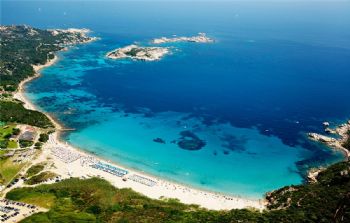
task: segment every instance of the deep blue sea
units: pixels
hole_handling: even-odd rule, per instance
[[[223,2],[217,1],[207,2],[133,1],[129,2],[101,1],[80,2],[32,1],[1,1],[1,24],[25,24],[41,28],[88,28],[94,31],[90,35],[101,37],[99,41],[74,47],[66,52],[60,52],[60,62],[42,71],[43,76],[27,85],[27,96],[42,110],[50,113],[66,126],[76,130],[64,133],[64,139],[74,145],[126,166],[182,183],[209,190],[260,199],[266,192],[286,185],[303,183],[306,169],[311,167],[330,164],[344,159],[342,154],[308,140],[304,134],[308,132],[323,132],[322,122],[330,121],[332,125],[339,124],[350,117],[350,2],[309,2],[291,1]],[[125,60],[111,61],[105,57],[106,52],[116,48],[135,43],[147,46],[153,38],[176,35],[181,36],[191,36],[203,31],[216,42],[208,44],[184,43],[170,44],[172,53],[160,61],[148,62]],[[192,151],[181,148],[177,142],[188,138],[200,140],[206,144],[198,150]],[[158,138],[163,139],[164,143],[154,141]],[[187,136],[180,135],[185,131]]]

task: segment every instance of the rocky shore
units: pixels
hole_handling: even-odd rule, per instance
[[[324,122],[323,124],[325,128],[325,133],[327,134],[331,134],[339,136],[340,137],[335,137],[331,135],[324,135],[316,133],[308,133],[308,135],[309,139],[322,143],[330,147],[331,148],[336,149],[342,151],[345,155],[345,159],[348,160],[350,159],[350,152],[346,147],[345,149],[344,144],[349,140],[350,134],[349,135],[350,128],[350,120],[349,120],[345,123],[340,125],[335,128],[330,128],[328,122]],[[320,172],[325,169],[322,167],[318,168],[309,170],[308,177],[309,181],[311,182],[315,182],[318,174]]]
[[[326,133],[331,134],[337,135],[340,137],[334,137],[326,135],[324,135],[316,133],[308,133],[308,137],[312,140],[320,142],[325,144],[332,148],[342,150],[346,156],[347,160],[348,159],[350,158],[350,151],[343,146],[343,144],[347,141],[349,136],[348,133],[350,130],[350,120],[346,123],[342,124],[333,129],[328,127],[327,122],[324,123]]]
[[[58,35],[64,36],[64,40],[62,44],[60,45],[71,45],[83,43],[86,43],[94,41],[98,39],[98,37],[91,37],[87,35],[91,32],[91,30],[83,28],[84,29],[71,28],[67,28],[69,29],[48,29],[49,32],[54,36],[60,36]]]

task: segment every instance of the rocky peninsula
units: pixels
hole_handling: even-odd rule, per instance
[[[150,61],[160,60],[163,56],[169,53],[169,49],[165,47],[143,47],[136,45],[130,45],[125,47],[116,49],[110,52],[108,52],[106,56],[111,59],[115,59],[130,58],[135,60]]]
[[[154,44],[173,43],[174,42],[187,42],[204,43],[209,43],[214,42],[214,40],[208,37],[207,37],[205,33],[198,33],[198,35],[197,36],[187,37],[176,37],[170,38],[164,37],[153,39],[152,42]]]
[[[325,128],[325,132],[327,135],[320,134],[316,133],[308,133],[308,135],[309,139],[322,143],[326,145],[331,148],[342,151],[343,152],[345,156],[345,160],[348,161],[350,160],[350,120],[347,121],[347,122],[340,125],[334,128],[330,128],[329,126],[329,122],[324,122],[323,124]],[[317,177],[319,173],[326,169],[324,168],[326,167],[321,167],[317,168],[313,168],[309,170],[308,174],[308,178],[310,182],[315,182],[317,181]]]
[[[325,127],[325,133],[329,135],[324,135],[316,133],[308,133],[308,137],[312,140],[320,142],[325,144],[332,148],[337,149],[343,151],[346,157],[346,159],[350,159],[350,152],[348,147],[348,143],[350,139],[350,120],[346,123],[342,124],[333,129],[329,127],[329,126],[328,122],[324,122],[323,124]],[[333,137],[330,134],[336,135],[340,137]]]
[[[52,36],[61,37],[62,35],[61,41],[62,41],[61,45],[72,45],[81,43],[85,43],[93,41],[98,39],[98,37],[91,37],[87,35],[92,31],[90,30],[85,28],[81,29],[75,28],[69,28],[67,29],[48,29]]]

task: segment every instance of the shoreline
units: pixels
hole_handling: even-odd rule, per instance
[[[193,187],[169,181],[156,176],[126,167],[102,158],[83,149],[75,147],[64,142],[60,137],[61,133],[64,129],[62,125],[54,118],[50,114],[43,112],[53,123],[56,131],[50,135],[50,140],[43,145],[42,152],[45,158],[53,161],[57,169],[53,170],[64,178],[75,177],[84,178],[92,176],[100,177],[108,181],[118,188],[130,188],[150,198],[157,199],[174,198],[185,204],[195,204],[207,209],[216,210],[224,210],[248,208],[255,208],[261,211],[265,208],[266,199],[262,199],[256,200],[243,198],[236,196],[227,195],[217,192],[206,191],[201,189],[197,189]],[[155,186],[151,187],[131,180],[115,176],[111,174],[93,168],[89,166],[84,166],[79,159],[67,164],[52,154],[51,148],[62,148],[74,154],[78,154],[83,157],[90,158],[103,162],[128,171],[128,175],[137,175],[158,182]],[[43,65],[34,65],[35,75],[24,80],[20,83],[17,91],[13,97],[23,102],[26,108],[34,110],[38,110],[34,104],[24,95],[25,89],[25,84],[41,76],[40,70],[50,66],[60,60],[56,54],[54,58]],[[32,162],[36,163],[41,160],[37,159]]]
[[[350,131],[350,120],[348,120],[344,123],[339,125],[334,128],[328,128],[329,124],[328,122],[324,122],[325,130],[326,133],[330,133],[335,134],[339,136],[339,138],[334,137],[316,133],[308,133],[308,138],[313,141],[324,144],[325,145],[331,149],[337,150],[343,153],[344,155],[344,161],[349,161],[350,159],[350,151],[344,147],[343,148],[343,144],[350,136],[348,135],[348,131]],[[326,167],[322,166],[308,170],[307,178],[310,183],[314,183],[317,182],[317,177],[319,173],[323,171]]]
[[[332,129],[327,127],[325,130],[331,131],[334,134],[339,136],[339,138],[337,138],[327,135],[315,133],[308,133],[308,138],[314,141],[322,143],[333,149],[335,149],[341,151],[344,155],[345,160],[349,160],[350,158],[350,151],[342,146],[342,144],[346,141],[348,137],[347,132],[350,131],[350,119],[343,124],[341,124]]]
[[[54,55],[54,58],[50,60],[49,60],[43,65],[32,65],[32,66],[34,70],[34,75],[30,77],[27,78],[19,83],[18,88],[16,92],[13,96],[13,98],[23,102],[24,103],[23,106],[28,109],[34,110],[38,110],[24,95],[25,89],[24,85],[31,81],[40,77],[41,75],[40,70],[50,66],[54,64],[58,61],[58,57],[55,53]]]

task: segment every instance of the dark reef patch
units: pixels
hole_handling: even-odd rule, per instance
[[[199,150],[203,148],[206,144],[205,141],[202,140],[196,135],[192,132],[190,131],[184,131],[180,132],[181,137],[179,139],[177,143],[180,148],[187,150],[191,150],[191,151],[195,150]]]
[[[164,144],[166,143],[164,139],[163,141],[163,139],[158,137],[158,138],[153,139],[153,142]]]

